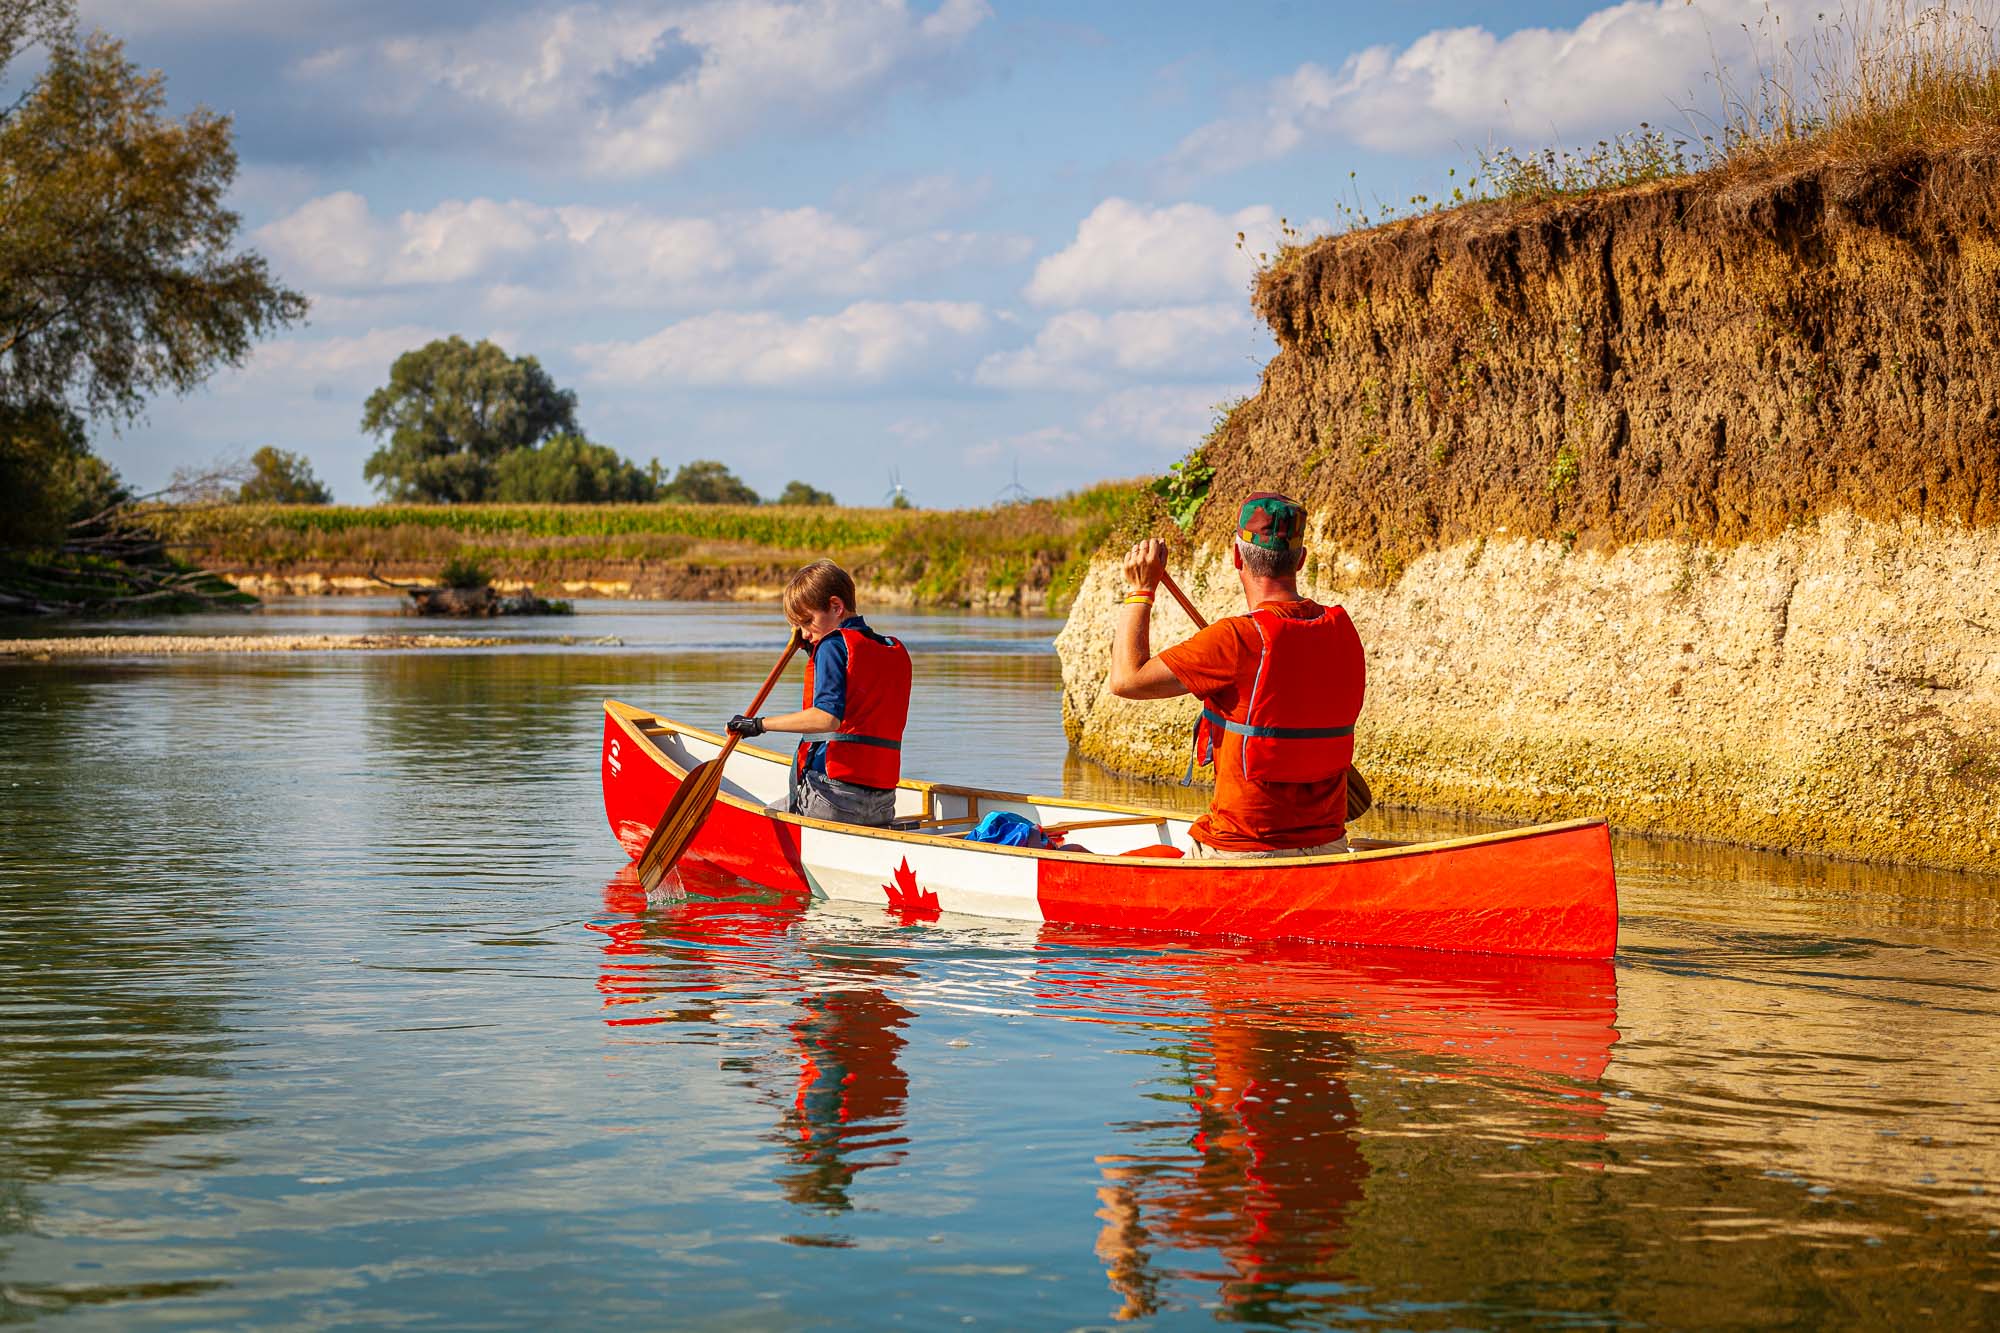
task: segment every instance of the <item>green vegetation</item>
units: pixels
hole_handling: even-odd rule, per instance
[[[922,603],[965,604],[1006,589],[1047,590],[1055,600],[1072,595],[1091,554],[1150,501],[1143,482],[1106,483],[1066,497],[966,511],[712,504],[282,506],[278,505],[155,506],[144,511],[147,524],[169,546],[215,566],[276,573],[300,566],[364,573],[377,566],[430,569],[456,559],[496,576],[534,581],[559,568],[571,576],[598,567],[661,563],[720,571],[742,568],[753,582],[774,570],[826,554],[851,568],[863,581],[910,586]]]
[[[364,475],[386,498],[399,501],[472,502],[494,498],[496,465],[504,454],[534,447],[561,434],[578,435],[575,393],[559,388],[533,356],[511,357],[490,340],[472,344],[455,335],[401,354],[391,366],[389,382],[367,398],[360,425],[363,432],[386,440],[364,464]]]
[[[321,505],[332,503],[331,491],[314,474],[308,461],[304,456],[265,445],[251,455],[248,464],[250,475],[237,490],[234,499],[239,503],[312,504]]]
[[[838,503],[831,493],[819,490],[800,480],[790,481],[774,503],[781,505],[812,506],[833,506]]]
[[[759,503],[758,494],[721,462],[714,460],[698,460],[684,465],[677,471],[671,484],[665,488],[662,498],[686,504],[709,505],[753,505]]]
[[[1185,531],[1191,527],[1206,498],[1216,470],[1208,458],[1208,451],[1222,435],[1232,417],[1249,400],[1239,398],[1233,401],[1215,404],[1212,409],[1215,413],[1208,435],[1185,458],[1171,466],[1168,473],[1151,482],[1151,490],[1162,502],[1175,523]]]
[[[583,503],[644,502],[656,498],[661,492],[661,468],[656,458],[647,470],[638,468],[609,447],[591,442],[579,435],[564,432],[534,447],[515,449],[501,455],[493,466],[492,499],[504,503]]]
[[[459,589],[476,589],[488,586],[493,581],[490,573],[478,563],[463,557],[455,557],[445,563],[438,575],[438,582],[446,588]]]
[[[67,406],[86,416],[131,420],[153,393],[193,389],[218,366],[241,364],[255,338],[303,318],[307,300],[273,281],[261,256],[231,252],[240,219],[221,205],[237,169],[228,119],[199,107],[180,120],[166,115],[164,78],[140,73],[115,41],[99,33],[79,43],[67,32],[68,5],[38,0],[0,0],[0,72],[15,54],[24,23],[48,37],[48,66],[0,119],[0,384],[0,402],[14,409]]]
[[[1559,500],[1574,490],[1580,478],[1580,462],[1575,450],[1565,442],[1558,450],[1552,462],[1545,486],[1546,493]]]
[[[37,46],[47,57],[44,69],[0,109],[0,380],[0,609],[41,611],[138,605],[167,608],[247,600],[226,585],[166,557],[156,536],[129,523],[131,497],[112,469],[89,451],[87,427],[93,420],[131,421],[154,394],[192,389],[220,366],[241,364],[255,339],[303,318],[307,300],[273,280],[261,256],[234,248],[240,219],[222,205],[237,169],[229,120],[200,107],[180,119],[167,115],[163,77],[141,74],[109,36],[75,37],[73,0],[0,0],[0,84],[16,57]]]

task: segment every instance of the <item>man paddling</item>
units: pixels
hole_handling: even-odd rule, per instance
[[[1108,685],[1114,695],[1134,699],[1167,699],[1193,692],[1205,705],[1195,728],[1193,763],[1215,763],[1215,790],[1209,811],[1190,828],[1195,857],[1291,857],[1346,852],[1346,777],[1353,755],[1352,733],[1365,690],[1365,661],[1358,636],[1343,608],[1325,608],[1299,594],[1296,575],[1304,559],[1305,510],[1284,495],[1261,491],[1242,502],[1232,556],[1250,612],[1220,619],[1179,645],[1150,654],[1150,618],[1154,597],[1165,570],[1166,544],[1152,538],[1133,545],[1123,565],[1129,589],[1120,610]]]
[[[906,723],[912,683],[911,658],[901,641],[876,634],[856,611],[852,576],[831,561],[821,559],[794,572],[783,591],[787,617],[812,647],[806,666],[802,711],[766,718],[737,715],[728,722],[728,731],[749,739],[769,731],[802,734],[793,764],[791,812],[815,818],[858,825],[883,826],[894,817],[895,787],[900,775],[900,746]]]

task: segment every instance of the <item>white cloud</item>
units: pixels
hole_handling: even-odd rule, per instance
[[[768,312],[718,312],[679,321],[640,341],[583,344],[573,350],[595,381],[606,384],[793,387],[875,384],[938,369],[958,358],[991,324],[986,310],[976,303],[928,302],[857,302],[837,314],[793,320]]]
[[[1244,381],[1234,383],[1220,382],[1201,385],[1148,386],[1120,391],[1098,402],[1084,418],[1083,426],[1092,436],[1116,443],[1135,446],[1161,459],[1183,456],[1207,434],[1224,404],[1255,387],[1254,379],[1246,376]]]
[[[369,330],[360,334],[322,338],[285,338],[259,344],[245,368],[216,382],[223,391],[238,393],[289,387],[300,391],[335,384],[350,392],[359,386],[386,383],[390,366],[399,355],[446,335],[444,331],[421,325],[400,325]]]
[[[1753,41],[1769,54],[1773,38],[1800,40],[1827,6],[1821,0],[1630,0],[1596,11],[1572,28],[1527,28],[1499,37],[1483,26],[1432,30],[1401,49],[1381,44],[1352,54],[1334,71],[1309,61],[1270,85],[1256,114],[1209,123],[1185,138],[1170,160],[1184,170],[1215,171],[1282,157],[1310,139],[1334,138],[1382,151],[1440,151],[1459,143],[1486,143],[1490,137],[1526,146],[1632,128],[1639,121],[1679,123],[1676,110],[1714,74],[1718,58],[1739,78],[1754,78]]]
[[[987,386],[1020,389],[1090,390],[1103,387],[1112,378],[1216,377],[1253,350],[1256,327],[1243,304],[1219,303],[1100,313],[1080,310],[1065,311],[1049,319],[1028,347],[989,355],[978,367],[974,380]]]
[[[1075,463],[1079,448],[1088,443],[1071,429],[1051,426],[982,441],[962,449],[961,457],[967,465],[984,466],[1007,460],[1053,463]]]
[[[863,227],[813,207],[753,210],[710,217],[661,215],[637,208],[549,207],[521,201],[453,200],[391,218],[376,217],[359,194],[345,191],[314,199],[257,231],[253,238],[288,279],[321,291],[345,293],[477,283],[488,308],[510,312],[584,306],[690,306],[779,297],[880,295],[914,286],[933,276],[1026,260],[1032,243],[1023,236],[938,230],[895,235]]]
[[[659,173],[772,126],[817,127],[850,112],[952,54],[989,14],[984,0],[947,0],[927,14],[913,13],[905,0],[712,0],[693,5],[584,5],[499,19],[462,31],[405,36],[323,51],[299,63],[297,76],[342,87],[393,118],[439,107],[476,120],[488,135],[503,137],[607,176]]]
[[[1115,197],[1103,201],[1079,223],[1074,242],[1039,263],[1025,293],[1030,301],[1045,306],[1113,305],[1155,305],[1244,296],[1256,268],[1258,248],[1268,246],[1279,229],[1275,210],[1259,205],[1227,215],[1191,202],[1153,209]],[[1246,233],[1246,244],[1238,245],[1237,234]]]

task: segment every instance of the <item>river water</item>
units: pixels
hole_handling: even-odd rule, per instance
[[[648,906],[605,827],[597,784],[601,700],[611,696],[713,724],[747,704],[783,640],[772,608],[588,603],[574,620],[498,624],[521,645],[479,650],[0,665],[0,1319],[76,1327],[814,1328],[1331,1326],[1993,1327],[2000,1297],[2000,883],[1621,838],[1623,930],[1617,961],[1600,965],[1199,941],[952,920],[909,926],[879,911],[690,899]],[[913,645],[921,688],[905,762],[914,775],[1187,806],[1188,793],[1110,778],[1066,755],[1049,621],[896,613],[878,619]],[[336,600],[122,629],[237,633],[411,629],[388,602]],[[1397,837],[1462,830],[1443,818],[1371,814],[1363,830]]]

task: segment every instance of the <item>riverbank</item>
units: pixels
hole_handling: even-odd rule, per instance
[[[1303,587],[1349,609],[1368,649],[1369,703],[1357,732],[1357,760],[1383,802],[1525,820],[1604,814],[1623,828],[1833,855],[2000,873],[2000,620],[1991,609],[2000,551],[2000,130],[1939,148],[1689,177],[1583,196],[1483,204],[1292,248],[1260,276],[1253,302],[1280,342],[1259,387],[1182,466],[1174,498],[1190,521],[1196,598],[1210,616],[1242,610],[1228,556],[1238,498],[1261,488],[1296,494],[1313,513]],[[1067,730],[1084,754],[1121,772],[1179,776],[1193,708],[1129,704],[1103,691],[1119,553],[1100,553],[1061,637]],[[1177,610],[1161,607],[1156,645],[1187,632]]]
[[[1119,524],[1141,494],[1139,482],[1107,483],[1063,498],[951,511],[675,504],[609,505],[304,506],[226,505],[153,509],[145,518],[173,550],[254,595],[317,595],[380,592],[378,577],[403,582],[429,580],[451,560],[469,561],[490,572],[497,588],[552,597],[696,600],[773,600],[793,568],[825,555],[852,571],[867,604],[1033,612],[1067,607],[1093,552]]]

